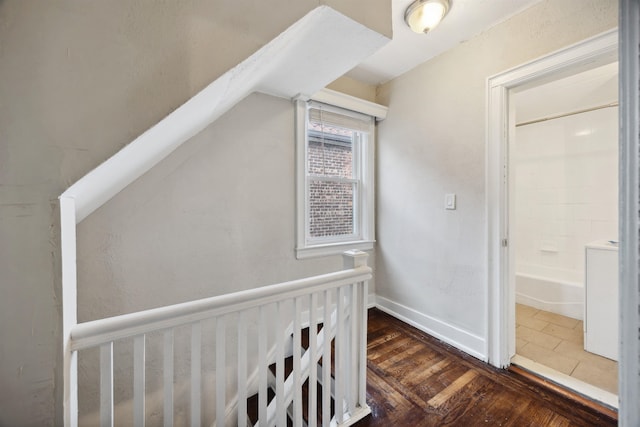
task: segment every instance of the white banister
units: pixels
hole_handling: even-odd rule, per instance
[[[189,411],[180,410],[180,418],[192,426],[208,424],[215,409],[215,424],[219,426],[236,425],[249,426],[247,398],[257,392],[257,427],[287,425],[288,420],[295,426],[317,426],[319,399],[322,406],[322,418],[324,426],[349,425],[369,413],[365,400],[366,376],[366,281],[371,278],[371,270],[366,264],[366,253],[345,253],[345,266],[351,266],[342,271],[226,295],[79,324],[70,331],[70,357],[85,349],[100,346],[100,422],[102,426],[114,426],[114,342],[133,337],[133,425],[144,426],[146,417],[163,415],[164,426],[173,426],[175,405]],[[162,380],[157,399],[149,397],[153,391],[146,389],[146,376],[157,373]],[[176,347],[185,341],[174,338],[177,332],[185,332],[190,328],[190,339],[181,350]],[[182,361],[191,365],[176,369],[176,351],[191,356]],[[302,348],[302,330],[309,327],[309,347]],[[149,334],[160,331],[161,345],[155,346]],[[308,397],[308,420],[303,420],[303,399]],[[308,384],[308,396],[302,397],[304,383]],[[190,368],[184,378],[173,376]],[[335,368],[332,376],[332,355],[335,351]],[[270,391],[276,392],[270,403],[267,396]],[[275,376],[268,368],[275,363]],[[317,388],[322,385],[322,395],[318,397]],[[159,362],[163,373],[154,368]],[[174,394],[175,382],[181,385]],[[159,384],[151,378],[148,384]],[[215,322],[215,331],[209,329]],[[209,354],[214,351],[215,361]]]
[[[214,318],[223,314],[231,313],[277,301],[284,296],[290,298],[307,294],[313,291],[340,287],[351,283],[371,279],[371,268],[365,266],[356,268],[244,291],[178,304],[82,323],[77,325],[71,329],[71,350],[78,350],[95,346],[105,342],[113,341],[141,334],[178,326],[209,318]]]

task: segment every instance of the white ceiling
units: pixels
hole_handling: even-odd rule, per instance
[[[348,73],[349,77],[374,85],[386,82],[410,70],[416,66],[448,50],[540,1],[541,0],[450,0],[451,7],[445,19],[433,30],[426,34],[418,34],[411,31],[404,21],[404,12],[413,0],[392,0],[392,8],[393,40]]]

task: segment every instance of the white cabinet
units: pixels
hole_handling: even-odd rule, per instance
[[[607,241],[597,241],[586,245],[586,254],[585,297],[584,346],[585,350],[614,360],[618,360],[619,335],[618,330],[619,317],[618,286],[618,249],[617,244],[612,244]]]

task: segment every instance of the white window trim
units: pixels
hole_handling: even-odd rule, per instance
[[[372,250],[375,242],[375,179],[374,175],[375,157],[375,125],[369,135],[368,148],[362,153],[361,164],[364,168],[362,178],[362,188],[360,192],[361,199],[358,204],[362,212],[358,215],[359,229],[357,238],[344,241],[318,242],[308,242],[306,238],[306,215],[307,209],[306,202],[306,141],[307,101],[309,97],[298,96],[294,101],[295,109],[296,169],[296,258],[301,259],[339,254],[349,249]],[[311,97],[311,100],[326,103],[331,103],[335,106],[371,116],[377,119],[383,119],[386,115],[387,108],[383,106],[329,90],[324,90]]]

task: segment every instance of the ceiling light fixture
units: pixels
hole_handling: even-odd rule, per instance
[[[405,16],[405,21],[412,30],[417,33],[426,33],[438,25],[447,13],[449,9],[449,0],[416,0],[406,9]]]

